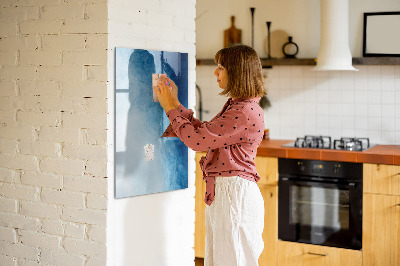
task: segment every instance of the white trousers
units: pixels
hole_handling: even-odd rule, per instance
[[[205,266],[258,266],[258,259],[264,247],[262,236],[264,225],[264,201],[258,186],[256,183],[237,176],[232,177],[216,177],[215,182],[215,197],[213,202],[210,206],[206,206],[205,216],[206,234],[205,257]]]

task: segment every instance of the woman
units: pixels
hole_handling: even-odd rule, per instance
[[[264,222],[264,208],[263,199],[256,182],[260,179],[254,161],[258,147],[262,141],[264,130],[264,120],[263,111],[258,104],[260,97],[266,94],[263,84],[262,68],[259,58],[253,49],[244,45],[235,45],[218,51],[214,58],[218,66],[214,72],[222,94],[230,97],[221,111],[209,122],[202,122],[197,119],[193,118],[193,111],[187,109],[180,104],[177,98],[177,87],[169,78],[163,78],[154,89],[157,94],[160,103],[171,123],[163,137],[177,136],[190,148],[196,151],[208,151],[206,156],[199,160],[206,186],[205,204],[206,202],[206,241],[205,264],[218,266],[225,265],[233,266],[258,265],[258,259],[263,249],[262,233]]]

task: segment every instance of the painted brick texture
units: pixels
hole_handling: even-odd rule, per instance
[[[107,52],[108,34],[107,21],[108,13],[106,0],[83,0],[77,1],[55,0],[1,0],[0,5],[0,214],[0,265],[102,265],[106,264],[107,165],[107,124]]]

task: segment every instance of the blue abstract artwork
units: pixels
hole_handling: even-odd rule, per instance
[[[153,97],[152,78],[157,74],[165,74],[178,85],[178,99],[186,107],[188,102],[188,54],[184,53],[138,49],[117,48],[115,50],[115,198],[123,198],[188,188],[188,149],[179,138],[160,138],[169,124],[169,121],[160,105]]]

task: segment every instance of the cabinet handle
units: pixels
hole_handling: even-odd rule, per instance
[[[308,254],[313,255],[324,256],[328,256],[328,254],[322,254],[318,253],[308,252]]]

